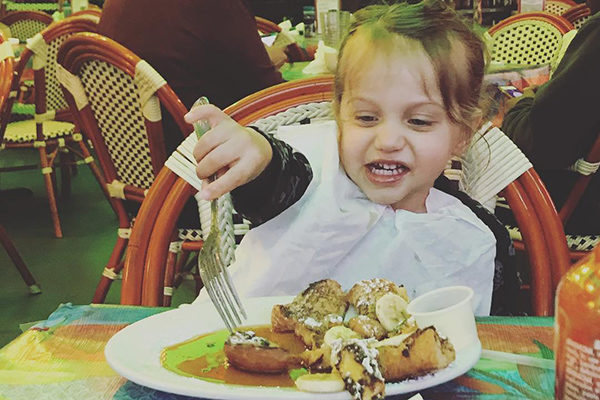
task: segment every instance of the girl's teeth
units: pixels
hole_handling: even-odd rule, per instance
[[[392,175],[397,174],[401,172],[405,169],[403,166],[394,164],[383,164],[377,163],[373,165],[371,169],[374,173],[382,175]]]

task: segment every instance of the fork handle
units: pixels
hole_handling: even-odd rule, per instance
[[[199,138],[212,128],[207,120],[200,120],[193,123],[194,131],[196,134],[197,138]],[[191,108],[192,109],[197,106],[210,104],[209,100],[204,95],[196,100],[193,104]]]

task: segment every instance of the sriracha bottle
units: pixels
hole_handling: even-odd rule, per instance
[[[555,398],[559,400],[575,400],[600,399],[600,244],[592,253],[575,264],[561,280],[556,293],[554,346],[555,351],[556,367]]]

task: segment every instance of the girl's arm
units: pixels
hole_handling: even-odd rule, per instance
[[[203,181],[200,197],[209,200],[215,199],[226,193],[233,191],[234,206],[238,212],[255,224],[260,224],[272,218],[288,208],[303,195],[312,178],[312,171],[306,158],[283,142],[252,128],[246,128],[241,126],[218,108],[212,105],[201,105],[194,108],[184,117],[189,124],[203,119],[209,123],[210,129],[200,137],[194,149],[194,156],[197,161],[196,173]],[[211,178],[216,175],[216,180]]]
[[[278,215],[301,198],[312,179],[312,170],[308,161],[304,155],[293,150],[288,144],[271,136],[261,132],[271,145],[273,154],[270,164],[257,178],[235,189],[231,192],[235,210],[252,222],[253,225],[259,225]]]

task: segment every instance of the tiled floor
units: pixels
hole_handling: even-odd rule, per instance
[[[0,174],[0,190],[21,187],[31,188],[33,195],[21,201],[0,199],[0,221],[8,232],[29,268],[42,288],[42,294],[32,296],[1,246],[0,249],[0,343],[0,347],[7,343],[20,333],[20,324],[44,319],[61,303],[88,304],[91,300],[101,272],[113,246],[116,237],[117,219],[87,167],[81,166],[72,183],[72,193],[69,199],[58,202],[64,237],[60,239],[54,238],[42,177],[38,169]],[[36,161],[36,153],[29,151],[1,151],[0,156],[0,166]],[[184,282],[183,286],[175,293],[174,304],[191,301],[193,297],[193,285],[189,282]],[[118,303],[120,286],[118,280],[111,289],[107,302]]]

